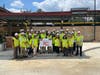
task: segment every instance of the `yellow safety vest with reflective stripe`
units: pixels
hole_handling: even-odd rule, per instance
[[[74,33],[74,38],[76,38],[77,34],[76,30]]]
[[[60,39],[55,39],[55,44],[54,42],[55,46],[60,47]]]
[[[13,36],[14,43],[14,47],[18,47],[19,45],[19,39],[18,39],[14,37]]]
[[[27,37],[26,42],[26,48],[29,48],[30,46],[30,41]]]
[[[32,38],[34,38],[34,32],[32,35]]]
[[[41,34],[41,38],[43,39],[46,38],[46,34]]]
[[[52,42],[54,46],[55,43],[55,37],[53,37]]]
[[[20,46],[21,47],[26,48],[27,46],[26,47],[27,43],[27,38],[23,36],[21,36],[20,38],[19,36]]]
[[[51,35],[46,37],[49,39],[52,40],[52,36]]]
[[[60,40],[62,40],[63,39],[64,33],[61,33],[60,36]]]
[[[80,46],[84,45],[83,44],[83,36],[81,35],[79,36],[77,36],[76,39],[76,44]]]
[[[39,39],[35,38],[30,40],[30,45],[31,43],[32,48],[37,47],[38,47],[38,40]]]
[[[68,38],[68,45],[69,47],[73,47],[74,39],[72,38]]]
[[[63,47],[68,48],[68,40],[66,39],[62,39],[62,47],[65,48]]]

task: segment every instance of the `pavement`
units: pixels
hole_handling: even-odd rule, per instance
[[[0,51],[0,75],[100,75],[100,43],[98,42],[90,43],[92,42],[85,42],[83,46],[83,51],[84,53],[83,57],[76,56],[72,57],[63,57],[62,55],[58,56],[55,55],[57,54],[51,54],[39,55],[36,57],[23,59],[15,60],[17,59],[12,59],[13,57],[13,50]]]

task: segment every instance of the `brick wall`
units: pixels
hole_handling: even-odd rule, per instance
[[[94,27],[90,26],[74,26],[75,29],[76,27],[76,31],[80,30],[84,36],[84,41],[93,41],[94,37],[93,38],[94,34]],[[53,27],[55,26],[51,27],[45,26],[46,27],[42,26],[44,27],[32,27],[33,29],[37,31],[37,30],[41,30],[45,29],[43,30],[53,31],[53,29],[60,30],[60,27],[59,26]],[[100,41],[100,26],[96,26],[96,38],[95,36],[96,40],[96,41]],[[8,31],[9,33],[9,29],[6,27],[0,27],[0,32],[2,32],[5,31],[3,32]],[[14,32],[18,32],[20,28],[21,27],[13,27],[12,30]],[[73,26],[64,26],[63,29],[66,30],[67,28],[71,30],[72,30]],[[25,28],[25,27],[24,26],[24,28]]]
[[[96,40],[96,41],[100,41],[100,26],[96,26],[96,38],[95,36]]]

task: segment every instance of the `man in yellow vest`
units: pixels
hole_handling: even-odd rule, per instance
[[[22,32],[20,38],[19,36],[20,46],[21,51],[20,54],[21,57],[26,57],[26,51],[25,53],[27,46],[27,39],[24,32]]]
[[[15,37],[13,37],[13,41],[14,51],[14,58],[18,58],[19,50],[20,49],[19,46],[20,45],[19,42],[19,38],[18,33],[15,33]]]
[[[69,34],[68,35],[68,54],[69,56],[73,56],[73,46],[74,40],[72,36],[72,33],[71,33]]]
[[[46,34],[45,30],[42,30],[41,35],[40,33],[41,39],[42,39],[46,38]]]
[[[76,41],[77,48],[76,53],[76,57],[78,55],[82,56],[82,52],[83,40],[83,36],[79,30],[76,38]]]
[[[72,31],[74,40],[73,46],[73,50],[76,51],[76,41],[77,33],[75,28],[74,27]]]
[[[38,45],[39,41],[36,34],[35,33],[34,38],[31,39],[30,42],[31,45],[33,50],[33,55],[36,56],[37,54]]]
[[[66,35],[65,34],[62,40],[62,44],[63,52],[64,56],[68,56],[68,40]]]
[[[63,53],[62,45],[62,41],[63,37],[65,34],[64,35],[64,30],[61,30],[60,36],[61,46],[61,50]]]
[[[54,42],[56,43],[54,43],[55,45],[55,50],[57,54],[57,56],[59,56],[60,50],[59,50],[61,46],[61,44],[59,34],[57,34]]]

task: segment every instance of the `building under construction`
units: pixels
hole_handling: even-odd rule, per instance
[[[60,30],[58,29],[62,29],[66,30],[66,28],[72,29],[70,28],[74,27],[76,28],[76,30],[80,30],[83,34],[85,38],[85,41],[94,41],[92,40],[100,41],[100,37],[99,33],[100,35],[99,29],[100,31],[100,10],[95,10],[97,11],[91,10],[90,10],[87,8],[73,8],[69,11],[59,12],[25,12],[17,13],[13,13],[9,11],[4,8],[0,7],[0,33],[2,34],[6,34],[10,36],[14,33],[17,32],[19,32],[19,29],[24,28],[25,30],[25,26],[26,27],[24,23],[27,22],[28,22],[27,27],[31,29],[32,27],[35,31],[38,30],[47,29],[51,31],[51,30],[55,29]]]

